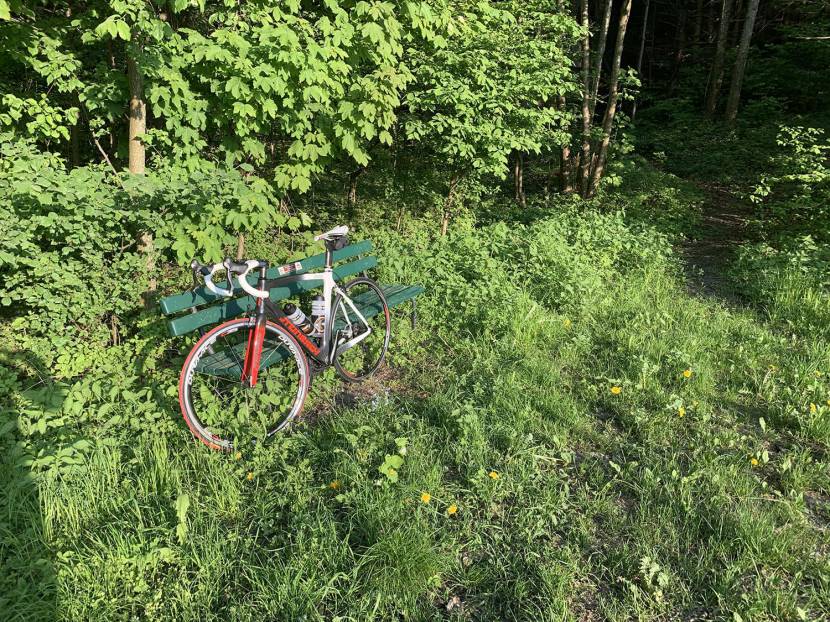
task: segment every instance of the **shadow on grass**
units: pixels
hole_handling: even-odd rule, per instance
[[[54,552],[49,549],[45,533],[37,480],[30,468],[34,454],[18,431],[22,417],[37,417],[37,409],[53,410],[61,400],[60,393],[47,379],[28,386],[5,387],[10,392],[0,398],[0,509],[0,611],[5,622],[30,620],[39,622],[56,619],[58,610],[57,581],[54,565]],[[25,358],[26,365],[42,373],[46,368],[36,355],[28,353]],[[21,354],[0,353],[0,361],[5,362],[12,356],[19,359]],[[6,367],[0,366],[6,381],[15,374]],[[41,452],[49,452],[49,447],[42,447]]]

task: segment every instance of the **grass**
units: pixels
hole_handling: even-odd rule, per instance
[[[830,341],[799,332],[752,309],[743,310],[688,295],[665,215],[676,212],[691,222],[701,197],[674,177],[641,168],[641,177],[604,200],[604,211],[544,208],[534,222],[498,221],[475,230],[459,225],[447,239],[434,239],[427,222],[409,221],[402,232],[376,229],[383,282],[423,282],[431,285],[419,304],[421,327],[414,332],[398,317],[385,392],[345,408],[337,396],[345,388],[329,376],[316,384],[315,420],[239,457],[212,453],[191,440],[177,416],[169,387],[175,384],[177,342],[161,341],[150,317],[122,351],[109,353],[122,369],[83,402],[77,419],[34,432],[25,413],[4,433],[0,469],[0,607],[6,620],[306,620],[423,619],[544,620],[733,618],[737,620],[822,619],[830,614],[827,524],[830,517]],[[80,439],[90,440],[76,464],[28,463],[30,448],[63,449]],[[136,349],[154,363],[135,376],[122,363]],[[395,482],[379,471],[387,456],[403,457]],[[139,386],[152,388],[134,402],[122,396]],[[646,223],[657,209],[661,231]],[[113,412],[123,412],[124,422],[107,424]]]

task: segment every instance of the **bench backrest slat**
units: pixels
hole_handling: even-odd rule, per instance
[[[204,287],[199,287],[194,290],[163,298],[159,302],[162,314],[171,315],[189,309],[213,303],[224,298],[211,292]],[[348,246],[340,250],[333,252],[333,261],[336,262],[360,255],[365,255],[372,251],[372,243],[368,239]],[[299,260],[302,268],[290,274],[300,274],[323,267],[325,262],[325,252]],[[279,265],[268,269],[267,275],[270,280],[280,276],[278,271]],[[251,285],[255,286],[257,277],[249,274],[248,280]],[[224,281],[216,285],[221,288],[227,288],[228,284]],[[247,303],[243,298],[243,310],[247,307]],[[290,265],[293,261],[286,265]]]
[[[169,333],[173,336],[180,336],[191,332],[203,326],[218,323],[245,313],[248,309],[252,309],[255,303],[254,298],[246,295],[208,308],[173,319],[168,322]],[[275,302],[322,286],[322,280],[309,280],[292,283],[286,286],[277,287],[270,290],[270,299]],[[377,265],[377,257],[370,256],[336,267],[333,271],[334,279],[339,281],[349,276],[371,269]],[[294,274],[302,273],[314,267],[309,265],[309,261],[319,256],[315,256],[301,262],[303,269]],[[371,244],[367,241],[346,248],[334,253],[340,252],[366,244],[371,248]],[[219,298],[207,292],[214,300]],[[279,278],[276,274],[271,278]]]

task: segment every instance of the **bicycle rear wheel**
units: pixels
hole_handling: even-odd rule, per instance
[[[338,294],[333,303],[330,342],[335,351],[341,346],[368,333],[362,340],[334,357],[333,363],[338,374],[348,382],[358,382],[366,379],[378,369],[384,361],[391,335],[391,323],[388,305],[382,290],[379,285],[369,278],[361,277],[351,281],[341,289],[356,308],[357,312],[342,295]]]
[[[249,336],[255,325],[253,317],[226,322],[209,331],[197,342],[184,363],[179,382],[179,398],[183,417],[194,436],[211,448],[228,451],[232,449],[235,441],[261,439],[272,435],[290,423],[301,411],[309,389],[310,375],[308,360],[293,336],[277,325],[270,322],[266,323],[262,355],[256,387],[248,387],[242,380],[243,363]]]

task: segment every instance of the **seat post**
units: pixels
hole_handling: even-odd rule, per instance
[[[331,268],[333,262],[332,251],[328,241],[325,245],[325,268]]]

